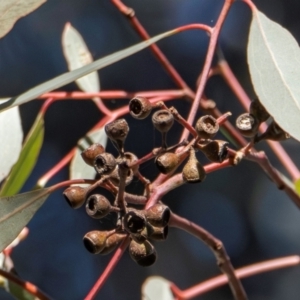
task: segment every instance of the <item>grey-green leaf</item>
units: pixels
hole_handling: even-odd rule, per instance
[[[18,235],[31,219],[36,212],[42,205],[45,201],[51,192],[50,188],[46,188],[29,192],[7,197],[0,197],[0,233],[1,231],[0,240],[0,252],[4,250]]]
[[[23,134],[20,116],[19,111],[20,110],[16,107],[10,110],[0,113],[0,138],[1,142],[0,151],[0,182],[8,175],[12,167],[17,161],[21,151],[22,147]]]
[[[107,142],[107,136],[106,136],[104,128],[102,128],[95,131],[89,133],[78,141],[76,149],[75,154],[70,165],[70,179],[94,179],[96,174],[94,168],[86,164],[83,160],[81,156],[81,152],[94,143],[100,143],[105,149]]]
[[[0,38],[7,34],[11,29],[17,20],[22,17],[28,14],[39,7],[39,6],[45,2],[47,1],[45,0],[1,0],[0,3]]]
[[[93,58],[84,41],[84,40],[78,31],[68,23],[65,26],[62,36],[62,45],[64,56],[66,60],[70,71],[77,69],[93,62]],[[96,71],[90,73],[87,75],[77,79],[76,82],[80,89],[86,92],[98,92],[100,89],[100,84],[98,74]]]
[[[127,57],[140,51],[146,48],[152,44],[177,32],[176,30],[172,30],[156,36],[148,40],[114,53],[103,58],[97,60],[87,65],[80,68],[67,73],[61,75],[39,85],[18,96],[9,99],[7,102],[0,104],[0,111],[8,109],[15,106],[23,104],[36,98],[43,94],[59,88],[75,80],[92,72],[105,67]]]
[[[254,10],[250,30],[248,46],[248,61],[252,82],[257,95],[263,105],[274,118],[281,128],[287,132],[296,139],[300,141],[300,86],[299,82],[300,74],[300,53],[299,46],[291,34],[281,26],[267,18],[264,14],[257,10]]]
[[[43,142],[44,132],[44,123],[43,116],[38,115],[31,129],[28,134],[24,143],[18,160],[11,170],[9,175],[4,182],[1,188],[0,192],[0,196],[9,196],[18,193],[26,181],[35,165]],[[0,114],[0,119],[2,114],[9,112],[11,110]]]
[[[173,300],[174,298],[173,294],[170,288],[170,282],[164,278],[159,276],[152,276],[148,278],[147,278],[145,282],[143,283],[142,288],[142,300],[154,300],[158,299],[163,300]]]

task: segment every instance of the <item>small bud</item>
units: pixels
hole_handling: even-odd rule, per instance
[[[105,152],[105,153],[97,155],[95,158],[94,163],[94,167],[97,173],[101,175],[108,175],[113,172],[117,164],[115,159],[113,155],[109,153]]]
[[[137,119],[145,119],[150,113],[152,109],[151,103],[150,102],[147,98],[143,97],[136,97],[132,99],[131,99],[129,103],[129,109],[131,116]]]
[[[132,259],[138,264],[145,267],[148,266],[153,265],[156,260],[156,255],[157,257],[156,251],[153,245],[148,241],[147,240],[141,243],[139,243],[134,240],[133,239],[130,243],[129,248],[129,253]]]
[[[87,200],[86,206],[86,210],[87,214],[93,218],[98,219],[102,218],[109,214],[111,211],[111,205],[107,198],[102,195],[98,194],[93,194],[95,195],[91,195]]]
[[[184,180],[190,183],[196,183],[201,182],[205,179],[206,175],[205,169],[203,167],[196,158],[195,151],[193,148],[191,148],[190,155],[188,162],[186,164],[183,169],[182,174]]]
[[[171,212],[168,206],[165,205],[160,203],[158,203],[145,210],[145,215],[148,221],[154,226],[160,227],[163,226],[163,227],[167,225],[169,221],[171,213]]]
[[[198,119],[197,123],[196,124],[195,129],[199,137],[203,138],[204,139],[209,139],[213,138],[218,131],[219,129],[219,125],[216,119],[210,115],[205,115]]]
[[[85,188],[78,186],[69,186],[63,193],[63,194],[68,203],[72,208],[76,209],[80,207],[84,204],[86,198],[87,188]]]
[[[94,254],[98,254],[99,253],[104,249],[106,241],[110,233],[107,231],[98,231],[97,230],[89,232],[84,236],[83,241],[84,245],[88,251]]]
[[[236,121],[236,126],[242,135],[246,137],[254,137],[256,134],[258,130],[259,124],[257,120],[250,114],[248,113],[244,113],[239,116]]]
[[[270,116],[269,114],[263,106],[259,100],[259,99],[256,98],[251,102],[250,107],[250,113],[255,119],[256,117],[257,122],[260,123],[265,122]]]
[[[143,213],[143,211],[140,211],[132,209],[132,210],[125,214],[124,217],[124,227],[127,232],[134,234],[141,233],[142,231],[145,227],[147,222],[145,217]]]
[[[155,163],[159,171],[164,174],[167,174],[175,170],[177,167],[179,163],[179,159],[177,154],[171,152],[167,152],[160,155],[155,159]]]
[[[107,135],[119,152],[121,154],[125,153],[124,152],[124,143],[129,131],[129,127],[125,119],[118,119],[114,121],[105,125],[105,131]]]
[[[99,143],[95,143],[90,146],[81,153],[81,155],[86,164],[93,166],[94,161],[96,156],[105,152],[105,151],[104,147],[100,144]]]
[[[155,112],[152,117],[152,122],[155,128],[162,133],[165,133],[169,131],[172,126],[174,122],[174,118],[173,115],[167,110],[163,109]]]
[[[125,234],[113,233],[113,234],[109,236],[106,240],[104,248],[102,249],[100,253],[101,255],[105,255],[111,253],[127,235]]]
[[[198,148],[202,151],[209,160],[213,162],[221,163],[227,158],[228,152],[228,147],[229,143],[225,141],[219,140],[215,140],[211,141],[207,142],[209,143],[202,144],[198,144]]]
[[[266,140],[281,141],[285,140],[291,137],[290,136],[290,135],[284,131],[282,129],[277,123],[273,120],[269,125],[267,129],[262,135],[258,136],[255,140],[256,143],[262,140]]]
[[[168,226],[162,227],[158,227],[152,226],[153,231],[149,238],[158,241],[162,241],[166,240],[166,239],[168,235]]]

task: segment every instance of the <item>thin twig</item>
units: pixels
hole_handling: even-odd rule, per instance
[[[268,158],[265,153],[266,152],[261,151],[257,152],[250,151],[245,157],[247,159],[256,162],[265,172],[273,182],[277,185],[278,189],[280,189],[286,192],[286,193],[293,201],[300,210],[300,197],[298,193],[296,191],[293,185],[284,175],[271,165],[271,164]]]
[[[217,21],[212,31],[207,52],[205,62],[202,70],[200,79],[194,101],[193,101],[187,121],[189,124],[193,124],[196,114],[198,110],[207,80],[211,66],[217,43],[220,31],[227,15],[232,4],[235,0],[225,0],[224,4]],[[181,140],[186,139],[189,133],[187,129],[185,129],[181,137]]]
[[[0,275],[19,286],[23,289],[27,291],[27,292],[41,300],[49,300],[52,299],[48,296],[38,288],[38,287],[31,283],[23,280],[14,275],[14,274],[7,272],[0,268]]]
[[[128,245],[130,241],[130,239],[128,235],[122,242],[120,246],[118,247],[113,256],[97,281],[88,294],[84,299],[85,300],[90,300],[94,299],[98,292],[104,284],[113,270],[116,266],[122,256]]]
[[[150,45],[150,49],[177,85],[178,86],[183,89],[186,90],[190,97],[194,94],[193,93],[186,83],[167,58],[156,44]],[[133,9],[128,7],[121,2],[123,1],[117,0],[111,0],[114,5],[129,19],[132,25],[137,32],[143,40],[148,40],[150,37],[147,32],[137,18]],[[206,25],[202,24],[202,29],[209,33],[211,32],[211,27]]]
[[[89,93],[85,92],[77,91],[70,92],[58,91],[46,93],[36,99],[45,99],[52,98],[56,100],[65,100],[69,99],[76,100],[90,99],[96,97],[100,97],[104,100],[117,99],[129,99],[137,96],[151,98],[161,96],[166,96],[175,98],[179,98],[187,96],[185,90],[156,90],[150,91],[130,92],[122,90],[115,90],[111,91],[105,91]]]
[[[169,226],[176,227],[184,230],[195,236],[200,239],[211,249],[215,256],[217,261],[217,264],[221,271],[227,276],[229,284],[235,299],[238,300],[246,300],[247,296],[241,283],[237,276],[228,256],[224,246],[222,242],[216,238],[206,230],[192,222],[173,213],[172,212],[170,219]]]
[[[296,266],[300,264],[300,256],[296,255],[292,256],[289,256],[266,261],[254,264],[241,268],[235,270],[236,276],[240,279],[245,278],[267,272],[289,267]],[[228,283],[228,279],[226,275],[220,275],[200,283],[185,290],[181,290],[173,283],[171,283],[171,289],[176,297],[182,300],[188,300],[193,298],[198,297],[204,294]]]

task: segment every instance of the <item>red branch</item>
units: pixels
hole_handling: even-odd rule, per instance
[[[275,259],[254,264],[235,270],[236,276],[240,279],[249,277],[255,275],[276,270],[289,267],[296,266],[300,264],[300,257],[296,255],[295,256],[291,256],[280,258]],[[228,279],[226,275],[220,275],[189,288],[183,291],[178,288],[174,283],[171,283],[171,289],[176,297],[177,297],[181,300],[186,300],[201,296],[201,295],[215,289],[228,283]]]
[[[25,281],[15,276],[14,274],[7,272],[0,268],[0,275],[19,286],[23,289],[27,291],[27,292],[41,300],[50,300],[50,297],[48,296],[38,288],[38,287],[31,283],[27,281]]]

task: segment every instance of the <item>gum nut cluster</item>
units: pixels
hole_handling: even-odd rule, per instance
[[[150,182],[139,173],[139,158],[133,153],[125,151],[125,141],[129,131],[129,127],[125,119],[118,119],[105,125],[106,135],[118,151],[118,156],[108,153],[102,145],[98,143],[92,144],[80,154],[85,163],[94,168],[98,176],[93,185],[87,187],[71,186],[66,189],[63,194],[70,206],[75,209],[85,205],[86,213],[94,219],[109,217],[113,214],[118,215],[113,230],[95,230],[87,233],[83,239],[84,245],[88,251],[94,254],[107,254],[114,250],[126,237],[130,236],[129,252],[132,259],[141,266],[150,266],[156,261],[157,253],[151,241],[164,241],[168,234],[168,224],[171,214],[170,208],[160,202],[147,209],[137,209],[138,203],[132,199],[143,198],[143,205],[147,202],[147,188]],[[219,140],[211,140],[219,130],[218,121],[210,115],[202,116],[196,123],[195,130],[198,136],[189,142],[181,143],[167,148],[166,135],[177,119],[173,114],[175,110],[164,107],[154,112],[152,116],[152,122],[155,129],[161,132],[162,138],[162,147],[153,150],[154,161],[160,173],[167,174],[174,172],[180,164],[188,155],[188,159],[182,170],[182,177],[185,182],[190,183],[202,182],[206,176],[205,169],[196,158],[195,149],[201,150],[211,161],[220,163],[227,158],[227,142]],[[129,101],[129,112],[134,118],[142,120],[149,116],[152,110],[153,106],[147,98],[141,97],[135,97]],[[145,195],[135,195],[126,193],[125,189],[132,181],[135,176],[145,185]],[[110,191],[115,199],[111,202],[103,195],[92,192],[100,186]],[[130,207],[131,203],[135,203],[135,207]],[[185,149],[180,151],[180,147]]]
[[[278,124],[273,119],[269,124],[265,132],[259,135],[258,130],[261,123],[266,122],[271,117],[264,107],[260,102],[258,98],[255,98],[250,105],[249,112],[241,114],[236,121],[236,126],[242,135],[249,138],[253,138],[253,141],[256,143],[262,140],[269,140],[280,141],[288,139],[290,136],[280,128]]]
[[[123,193],[123,197],[122,201],[117,200],[118,190],[125,186],[129,185],[135,176],[139,177],[138,162],[137,156],[133,153],[123,151],[126,138],[129,132],[129,127],[125,119],[118,119],[105,125],[105,131],[108,137],[119,153],[118,158],[106,151],[102,145],[98,143],[93,144],[83,151],[81,155],[85,163],[94,168],[100,179],[94,184],[88,187],[75,186],[71,186],[66,189],[63,194],[70,206],[75,209],[79,208],[85,204],[86,213],[92,218],[97,219],[108,217],[113,214],[117,214],[117,220],[113,230],[96,230],[88,232],[83,238],[84,245],[88,251],[94,254],[107,254],[114,250],[127,236],[130,236],[129,252],[132,259],[141,266],[150,266],[156,261],[157,253],[151,241],[162,241],[166,239],[168,234],[168,224],[171,212],[169,208],[160,202],[147,209],[139,209],[130,207],[126,201],[126,193]],[[144,119],[151,113],[152,107],[149,101],[145,98],[138,97],[131,100],[129,104],[131,115],[139,119]],[[106,183],[116,188],[111,190],[116,199],[113,203],[103,195],[92,192],[94,189],[99,186],[97,182]]]

